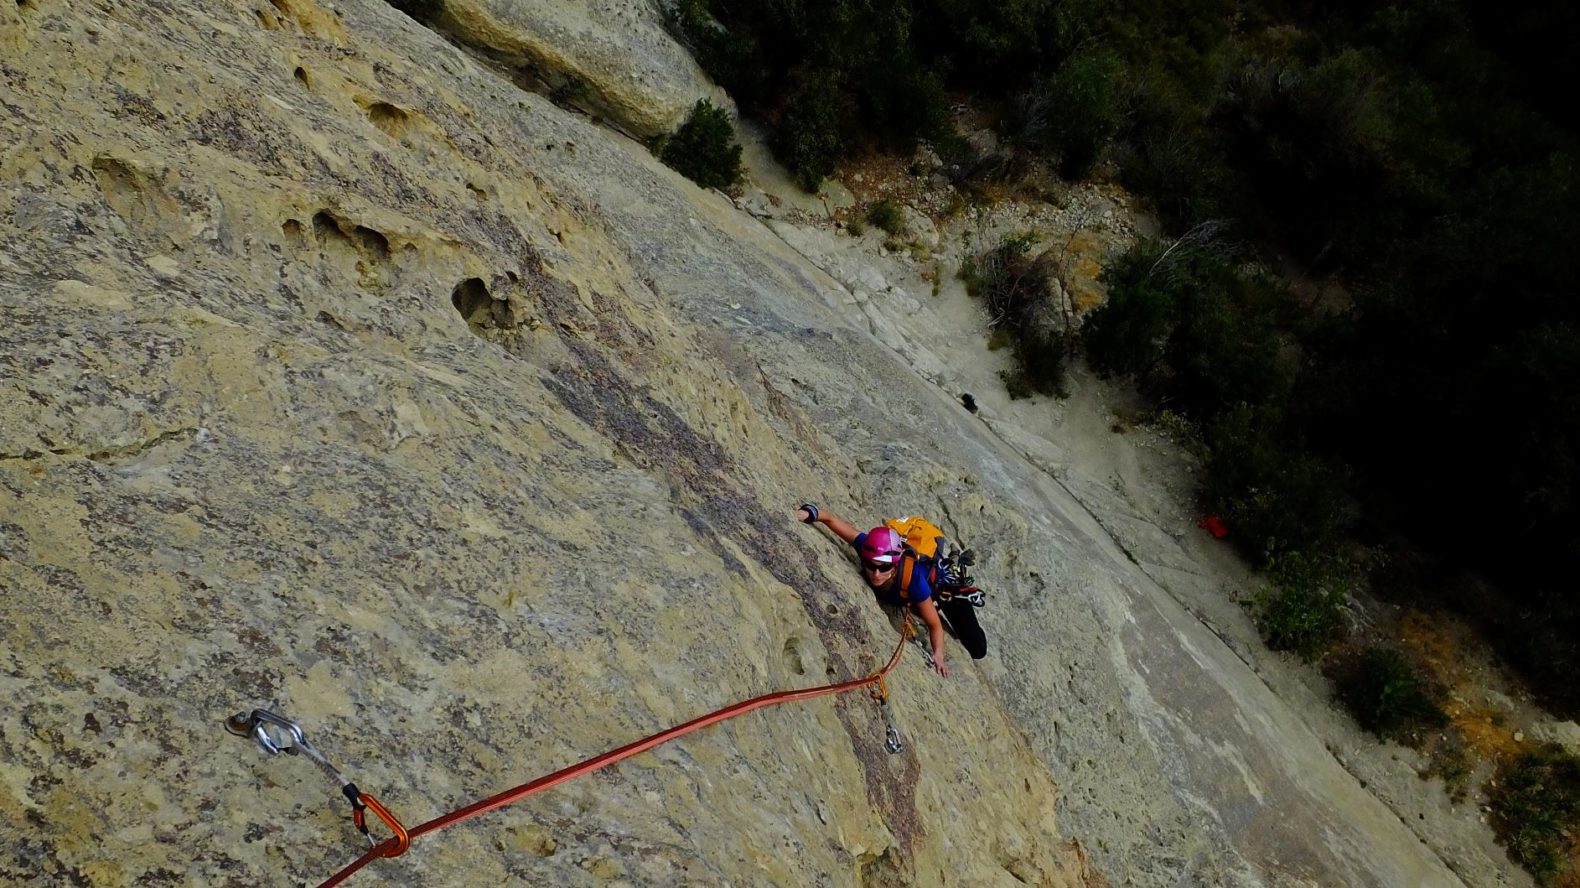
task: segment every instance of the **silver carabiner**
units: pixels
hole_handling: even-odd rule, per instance
[[[262,750],[271,755],[283,753],[296,754],[299,750],[311,748],[301,727],[296,723],[267,710],[256,709],[249,712],[237,713],[226,720],[226,729],[234,735],[253,738]],[[289,741],[289,746],[271,733],[271,726],[284,732]]]
[[[904,745],[898,730],[891,722],[886,726],[885,745],[885,749],[891,754],[897,754],[904,751]]]
[[[291,755],[303,755],[311,760],[342,787],[351,784],[308,740],[301,727],[293,721],[267,710],[256,709],[249,712],[237,713],[226,720],[226,730],[238,736],[253,738],[262,750],[271,755],[283,753]]]

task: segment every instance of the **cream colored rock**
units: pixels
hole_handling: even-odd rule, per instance
[[[701,194],[636,146],[511,85],[380,1],[143,2],[0,3],[5,85],[0,100],[0,215],[9,230],[0,270],[0,695],[0,880],[9,885],[316,884],[365,850],[334,785],[302,758],[271,758],[223,729],[227,715],[265,705],[290,714],[337,765],[411,824],[746,697],[866,674],[887,656],[898,635],[863,593],[840,547],[789,518],[812,480],[854,473],[807,391],[839,377],[802,375],[779,339],[805,329],[815,348],[849,332],[817,306],[834,285],[716,195]],[[1054,823],[1054,782],[969,665],[943,684],[909,654],[889,685],[908,751],[885,753],[882,719],[864,694],[757,712],[464,826],[425,837],[410,856],[378,863],[351,884],[499,885],[1004,883],[1013,871],[1049,885],[1082,885],[1086,864]],[[1005,843],[957,842],[961,823],[992,824]]]
[[[700,98],[734,111],[729,96],[710,82],[687,51],[673,40],[662,24],[662,14],[651,0],[436,0],[428,5],[433,22],[446,33],[526,76],[540,81],[565,101],[602,115],[639,138],[673,132]]]
[[[1006,439],[914,372],[938,367],[924,317],[892,318],[896,299],[841,305],[842,284],[806,258],[826,246],[810,236],[794,249],[720,195],[695,189],[636,145],[517,87],[377,0],[0,1],[0,221],[0,640],[0,873],[7,885],[315,884],[365,850],[333,785],[301,758],[268,757],[222,728],[231,713],[268,704],[302,720],[315,744],[411,824],[755,694],[868,674],[891,650],[896,630],[857,580],[846,548],[790,516],[809,497],[862,522],[899,510],[929,513],[985,552],[990,656],[973,664],[952,644],[947,681],[908,651],[888,685],[905,752],[884,752],[882,717],[862,695],[761,710],[441,833],[350,883],[436,885],[1097,885],[1087,855],[1118,884],[1456,885],[1444,862],[1340,766],[1297,713],[1171,596],[1217,586],[1096,474]],[[870,324],[912,354],[909,366],[862,328]],[[995,425],[1028,415],[994,398]]]

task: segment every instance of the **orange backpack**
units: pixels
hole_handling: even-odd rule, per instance
[[[919,516],[886,519],[884,524],[903,536],[906,544],[902,560],[899,590],[901,598],[908,598],[908,590],[918,564],[922,565],[930,584],[936,586],[937,567],[936,560],[940,545],[945,538],[942,530],[926,519]]]

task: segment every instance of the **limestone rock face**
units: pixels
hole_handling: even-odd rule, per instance
[[[898,638],[827,531],[793,523],[794,504],[810,499],[858,522],[923,513],[980,551],[989,657],[972,663],[950,642],[952,675],[940,680],[909,650],[887,686],[905,751],[889,755],[877,708],[862,694],[757,711],[417,842],[350,885],[1096,886],[1086,854],[1118,885],[1459,885],[1440,857],[1341,767],[1299,714],[1172,596],[1209,600],[1220,581],[1114,485],[1006,420],[1017,410],[978,384],[980,415],[960,409],[938,335],[971,336],[968,323],[936,324],[932,297],[906,291],[898,270],[848,266],[825,231],[772,230],[657,163],[645,149],[529,92],[379,0],[0,0],[0,630],[0,885],[314,885],[366,850],[333,784],[301,757],[268,757],[223,729],[230,714],[266,705],[300,720],[316,746],[411,825],[741,699],[870,674]]]
[[[670,37],[652,0],[408,0],[402,3],[453,38],[526,77],[541,82],[570,103],[602,115],[634,135],[646,137],[674,131],[699,99],[708,98],[721,107],[734,107],[725,92],[713,86],[689,54]]]
[[[364,851],[334,786],[302,758],[269,758],[222,728],[228,714],[269,705],[301,721],[316,747],[411,824],[749,696],[867,674],[887,657],[898,635],[862,590],[840,545],[789,517],[809,495],[858,515],[843,488],[873,436],[843,448],[844,417],[885,409],[847,386],[848,351],[871,372],[896,370],[893,360],[822,307],[830,282],[718,197],[691,187],[635,146],[510,85],[405,16],[374,0],[225,2],[32,0],[0,4],[0,225],[0,590],[0,881],[8,885],[315,884]],[[910,651],[889,685],[907,751],[888,755],[876,707],[861,694],[758,712],[420,842],[359,880],[432,885],[672,885],[1083,884],[1084,858],[1054,824],[1054,782],[984,683],[965,663],[944,683]]]

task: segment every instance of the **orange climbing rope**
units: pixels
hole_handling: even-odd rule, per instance
[[[766,706],[839,694],[862,687],[874,686],[873,698],[886,707],[886,676],[896,667],[914,631],[908,619],[902,623],[902,637],[885,667],[865,677],[812,688],[777,692],[748,699],[478,801],[408,829],[374,796],[359,791],[324,762],[325,767],[344,784],[343,791],[354,800],[354,819],[359,829],[366,833],[362,805],[373,812],[393,834],[320,884],[319,888],[333,888],[376,859],[401,856],[417,838],[505,806],[575,778],[603,768],[694,731]],[[237,715],[232,731],[245,736],[257,726],[245,724],[245,715]],[[301,735],[300,729],[292,725],[296,741],[315,759],[323,761]],[[891,723],[888,727],[889,750],[900,751],[898,735]],[[295,752],[291,747],[271,749],[262,734],[265,750]],[[279,719],[267,713],[261,714],[269,719]],[[261,712],[254,711],[255,724]]]

